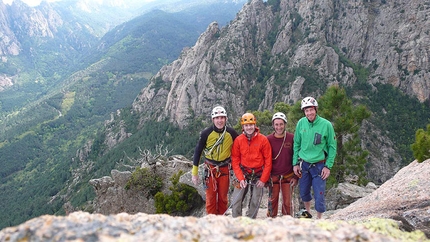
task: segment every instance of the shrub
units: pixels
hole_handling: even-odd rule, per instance
[[[170,195],[159,192],[155,195],[155,201],[156,213],[166,213],[170,215],[179,216],[186,216],[190,214],[193,209],[203,206],[203,200],[195,188],[186,184],[179,183],[180,176],[185,172],[180,171],[171,177],[172,186],[168,188],[172,191]]]
[[[154,172],[152,172],[147,168],[143,168],[137,167],[135,171],[133,172],[131,177],[127,183],[125,189],[129,189],[140,190],[145,192],[147,197],[153,196],[158,192],[160,191],[163,186],[163,181],[161,177]]]

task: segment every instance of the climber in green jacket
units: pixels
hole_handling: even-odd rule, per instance
[[[308,217],[312,217],[310,213],[310,201],[312,200],[311,187],[313,188],[313,192],[315,199],[315,209],[317,212],[317,218],[321,218],[326,209],[325,204],[325,196],[326,180],[330,174],[330,170],[333,166],[336,155],[337,143],[333,126],[331,122],[321,117],[317,114],[318,102],[312,97],[305,97],[301,103],[301,109],[304,113],[305,117],[301,118],[297,123],[294,138],[294,142],[293,169],[295,174],[299,177],[300,195],[305,207]]]

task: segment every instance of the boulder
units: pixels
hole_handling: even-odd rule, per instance
[[[387,218],[399,221],[400,227],[406,231],[421,230],[430,238],[430,160],[419,163],[415,160],[407,166],[403,168],[390,179],[370,194],[364,197],[359,199],[348,206],[335,212],[330,218],[336,220],[365,220],[371,218]]]
[[[371,193],[377,189],[376,185],[374,183],[370,183],[365,187],[363,187],[346,182],[338,184],[338,186],[331,189],[327,191],[326,196],[326,206],[327,210],[334,210],[344,208],[348,206],[352,203],[361,198],[366,196]]]

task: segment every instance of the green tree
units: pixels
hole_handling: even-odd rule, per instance
[[[354,105],[351,99],[348,98],[345,90],[337,86],[331,86],[319,100],[318,114],[334,123],[333,124],[335,130],[337,142],[337,154],[334,165],[331,171],[331,175],[328,181],[328,186],[330,187],[338,183],[343,182],[347,175],[358,175],[359,179],[359,184],[363,184],[368,181],[364,178],[366,177],[365,165],[367,162],[366,158],[369,153],[361,148],[358,132],[363,120],[369,118],[371,114],[364,105]]]
[[[430,159],[430,124],[428,124],[427,127],[427,131],[422,130],[424,129],[419,129],[416,131],[415,138],[415,143],[412,144],[411,147],[415,159],[420,163],[424,161],[425,160]]]

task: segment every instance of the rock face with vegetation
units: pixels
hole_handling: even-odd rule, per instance
[[[90,180],[90,184],[94,187],[96,195],[91,208],[86,208],[96,213],[106,214],[105,215],[125,212],[132,214],[140,212],[150,213],[151,214],[156,213],[156,209],[154,201],[154,195],[158,192],[169,193],[169,187],[173,186],[170,178],[180,171],[184,172],[190,170],[192,166],[191,162],[182,156],[177,155],[166,158],[162,158],[155,160],[150,164],[143,162],[138,168],[131,171],[124,171],[112,170],[110,176]],[[138,176],[134,180],[132,176]],[[156,186],[157,181],[160,186]],[[138,172],[142,172],[141,176]]]
[[[298,1],[292,0],[264,2],[260,0],[254,0],[247,3],[228,27],[219,30],[217,23],[212,23],[192,48],[184,50],[180,58],[169,65],[163,67],[148,87],[144,89],[133,104],[135,110],[142,111],[160,119],[167,116],[170,121],[183,125],[196,116],[207,115],[216,102],[223,102],[232,112],[232,118],[237,119],[252,103],[256,102],[259,109],[271,109],[275,102],[293,103],[301,98],[303,93],[320,94],[320,90],[333,83],[340,83],[347,86],[362,82],[377,83],[389,83],[422,101],[429,100],[430,81],[427,76],[429,62],[427,58],[430,26],[428,16],[429,4],[418,0],[404,0],[393,3],[386,1]],[[256,92],[257,96],[253,98],[247,98],[250,91]],[[255,88],[261,89],[259,94]],[[161,104],[164,108],[158,109]]]
[[[0,231],[0,241],[18,241],[22,240],[37,241],[74,241],[78,240],[107,241],[141,241],[150,239],[154,241],[243,241],[387,241],[430,241],[429,221],[430,215],[430,190],[428,174],[430,174],[430,159],[422,163],[413,162],[372,193],[345,208],[338,211],[322,220],[308,219],[298,219],[290,217],[266,218],[258,218],[254,220],[245,217],[233,218],[226,216],[207,215],[200,218],[191,216],[187,217],[175,217],[163,214],[153,215],[142,213],[131,214],[123,213],[113,215],[91,214],[84,212],[74,212],[67,216],[51,216],[47,215],[36,218],[14,227],[6,228]]]

